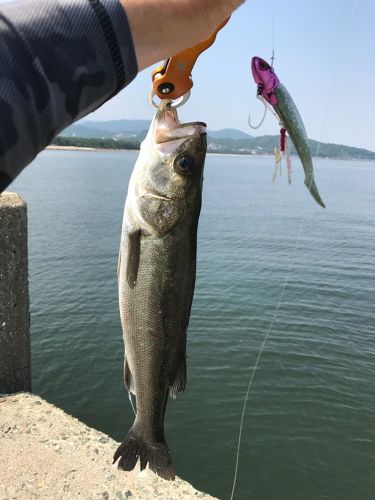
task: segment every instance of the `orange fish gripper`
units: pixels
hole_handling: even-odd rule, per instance
[[[193,68],[200,54],[210,47],[214,42],[218,33],[227,23],[229,19],[228,17],[224,22],[220,24],[212,35],[203,41],[190,48],[184,50],[166,60],[163,65],[156,67],[152,72],[152,94],[157,96],[161,99],[175,100],[187,95],[193,86],[192,73]]]

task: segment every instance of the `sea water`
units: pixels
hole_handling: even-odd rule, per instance
[[[318,207],[303,184],[302,166],[293,158],[293,183],[289,187],[285,170],[272,186],[273,158],[229,156],[207,156],[198,240],[197,280],[188,335],[188,381],[186,391],[167,404],[166,432],[177,474],[203,490],[223,499],[229,498],[232,485],[241,413],[249,379],[265,335],[270,332],[254,378],[245,413],[235,498],[262,500],[370,500],[375,498],[375,195],[375,163],[347,161],[315,160],[316,181],[327,210]],[[10,187],[28,202],[33,391],[90,425],[121,441],[134,418],[122,381],[123,347],[118,308],[116,271],[123,207],[136,152],[43,152]]]

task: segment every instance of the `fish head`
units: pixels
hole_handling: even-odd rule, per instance
[[[262,95],[270,105],[277,105],[277,99],[273,91],[280,85],[280,82],[272,67],[266,61],[259,57],[253,57],[251,64],[252,73],[255,81],[258,86],[258,93]]]
[[[164,235],[176,224],[187,211],[200,207],[204,164],[206,152],[206,124],[199,122],[180,124],[176,109],[170,106],[167,102],[159,108],[151,125],[149,133],[142,145],[143,160],[136,187],[137,193],[138,208],[142,218],[154,233]]]

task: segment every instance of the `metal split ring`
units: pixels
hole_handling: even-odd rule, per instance
[[[188,100],[190,96],[191,93],[189,89],[189,91],[179,98],[172,102],[171,101],[171,106],[172,108],[176,108],[180,107],[185,104]],[[156,94],[153,88],[151,88],[147,98],[149,105],[154,107],[159,110],[160,102],[158,105],[154,100],[154,98]],[[167,94],[166,97],[167,99]]]

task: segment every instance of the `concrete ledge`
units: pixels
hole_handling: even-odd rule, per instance
[[[26,203],[15,193],[5,192],[0,195],[0,392],[10,393],[31,390],[30,346],[29,325],[28,263],[27,258],[27,210]]]
[[[179,478],[171,482],[163,480],[148,470],[142,472],[138,469],[129,473],[119,471],[112,464],[112,456],[118,444],[106,435],[89,427],[38,397],[27,393],[20,393],[15,395],[0,396],[0,500],[59,499],[63,500],[84,499],[110,500],[141,499],[194,499],[201,498],[212,499],[213,497],[197,491],[188,483]]]

